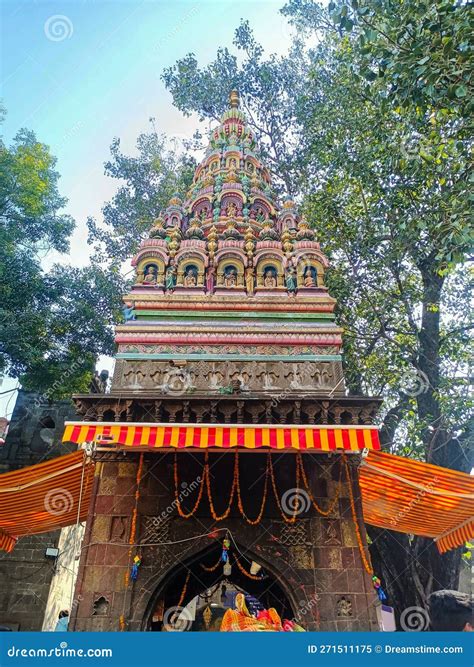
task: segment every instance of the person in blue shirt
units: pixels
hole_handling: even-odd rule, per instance
[[[69,611],[67,610],[62,610],[59,614],[58,620],[54,631],[60,631],[64,632],[68,630],[69,615]]]

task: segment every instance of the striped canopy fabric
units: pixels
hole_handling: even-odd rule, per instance
[[[474,538],[474,477],[468,474],[378,451],[371,451],[362,464],[360,472],[360,484],[365,522],[373,525],[405,533],[434,538],[441,553],[459,546]]]
[[[268,425],[263,426],[247,425],[165,424],[74,422],[67,422],[62,441],[77,443],[94,442],[98,444],[128,447],[179,449],[184,448],[232,448],[237,447],[252,450],[262,448],[269,448],[279,450],[298,450],[327,451],[336,450],[359,451],[365,449],[380,449],[377,427],[327,426]]]
[[[9,552],[13,549],[18,537],[52,531],[86,519],[90,501],[94,471],[93,463],[87,459],[85,453],[81,450],[65,456],[60,456],[45,462],[0,475],[0,549]]]
[[[9,535],[4,532],[5,531],[0,530],[0,551],[4,551],[8,552],[8,553],[12,551],[17,541],[17,538]]]

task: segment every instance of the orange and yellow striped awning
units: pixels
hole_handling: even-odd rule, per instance
[[[434,538],[441,553],[459,546],[474,538],[474,477],[468,474],[422,462],[373,450],[362,463],[360,473],[360,484],[365,522],[376,526],[405,533]]]
[[[196,448],[200,449],[241,447],[249,450],[263,448],[295,450],[329,451],[334,450],[359,451],[365,449],[380,449],[377,427],[269,425],[262,426],[250,425],[162,424],[127,423],[67,422],[62,442],[76,443],[93,442],[104,445],[141,448]]]
[[[52,531],[86,519],[90,501],[94,471],[93,463],[87,459],[83,450],[64,456],[60,456],[45,462],[0,475],[0,549],[9,552],[13,549],[18,537]]]
[[[5,551],[8,553],[12,551],[17,542],[17,538],[9,535],[4,532],[5,531],[0,530],[0,551]]]

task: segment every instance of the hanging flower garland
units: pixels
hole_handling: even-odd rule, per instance
[[[200,505],[204,489],[205,479],[207,474],[207,470],[206,466],[204,466],[197,498],[194,506],[189,513],[184,512],[181,506],[180,494],[179,487],[179,480],[178,467],[177,454],[175,451],[174,458],[174,474],[175,496],[175,500],[178,513],[182,518],[187,519],[191,518],[195,513]]]
[[[186,594],[191,572],[192,571],[188,570],[184,585],[178,602],[177,607],[182,607]]]
[[[350,474],[349,465],[345,454],[343,451],[342,456],[343,464],[345,469],[346,479],[348,486],[351,510],[357,538],[359,550],[364,567],[367,573],[372,577],[374,572],[369,560],[367,557],[360,530],[353,492],[352,485],[352,480]]]
[[[380,601],[382,602],[387,600],[387,596],[381,586],[381,581],[375,574],[372,566],[370,562],[370,554],[367,556],[360,529],[354,498],[349,466],[346,455],[343,451],[342,457],[346,475],[346,479],[348,486],[352,517],[355,528],[359,551],[365,570],[371,577],[372,583]]]
[[[276,485],[275,476],[270,451],[267,455],[262,501],[257,516],[253,519],[248,516],[244,508],[240,480],[239,453],[235,452],[232,484],[229,499],[228,505],[222,514],[218,515],[215,508],[212,493],[208,451],[206,451],[204,465],[198,493],[194,506],[189,512],[185,512],[182,507],[180,497],[177,453],[174,454],[174,473],[175,501],[178,513],[182,518],[189,519],[195,514],[201,503],[204,491],[206,489],[212,518],[218,522],[227,519],[231,510],[235,495],[237,496],[237,505],[242,518],[250,525],[258,525],[262,520],[268,497],[268,480],[270,477],[275,499],[283,519],[287,523],[295,523],[298,516],[298,507],[296,503],[293,515],[289,516],[283,509]],[[298,496],[300,489],[300,478],[316,511],[323,516],[330,516],[339,499],[342,482],[343,469],[341,466],[339,481],[335,494],[326,510],[320,507],[314,497],[304,467],[302,456],[299,452],[296,456],[296,468],[295,495]]]
[[[309,497],[316,511],[323,516],[329,516],[333,511],[339,499],[341,490],[342,480],[343,466],[340,467],[338,486],[336,490],[335,495],[328,506],[327,510],[323,510],[318,504],[314,498],[306,474],[301,453],[297,453],[297,464],[299,467],[302,479]]]
[[[142,477],[144,458],[144,454],[143,451],[140,455],[136,478],[135,503],[132,514],[131,529],[129,541],[130,546],[128,554],[130,564],[132,558],[133,546],[136,541],[136,531],[138,511],[138,503],[140,496],[140,485]],[[127,568],[124,579],[125,587],[128,587],[130,576],[130,572]],[[141,564],[141,559],[139,557],[140,562]],[[137,569],[137,575],[138,573],[138,567]]]
[[[237,498],[239,511],[246,522],[250,525],[258,525],[262,519],[267,500],[268,488],[269,469],[271,465],[270,453],[268,453],[267,457],[264,484],[264,487],[261,506],[256,518],[251,520],[247,515],[244,510],[241,493],[240,482],[240,469],[237,470]],[[239,462],[237,461],[237,467]]]
[[[295,507],[292,516],[289,516],[284,512],[276,486],[274,471],[272,462],[270,464],[270,474],[274,496],[282,517],[285,522],[289,524],[292,524],[296,522],[298,513],[298,503],[295,503]],[[299,481],[300,483],[300,472],[299,467],[297,464],[296,467],[295,496],[298,497],[300,492]]]
[[[202,563],[200,565],[202,569],[208,572],[212,572],[216,570],[222,563],[222,559],[220,555],[219,558],[215,565],[211,566],[210,567],[206,566]]]
[[[234,560],[237,565],[238,569],[240,570],[243,575],[250,579],[258,581],[261,581],[267,577],[262,576],[254,575],[250,572],[246,570],[237,557],[234,554]]]
[[[215,521],[221,521],[227,519],[230,513],[237,485],[238,467],[238,454],[236,451],[234,462],[233,480],[227,509],[220,515],[216,513],[212,497],[210,477],[208,457],[208,453],[206,450],[205,459],[205,473],[207,492],[211,514],[211,515]]]

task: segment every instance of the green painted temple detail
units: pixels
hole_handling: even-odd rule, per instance
[[[380,403],[377,399],[346,394],[342,362],[342,332],[334,317],[335,302],[324,283],[328,262],[314,233],[291,200],[277,201],[269,171],[262,162],[252,131],[239,107],[238,93],[231,92],[229,108],[211,134],[209,145],[188,192],[174,195],[145,238],[132,261],[135,272],[134,284],[124,299],[124,322],[116,327],[116,365],[109,394],[74,396],[77,413],[83,421],[109,424],[210,425],[266,425],[362,427],[373,423]],[[223,582],[247,592],[291,619],[304,607],[308,613],[298,621],[307,629],[342,630],[376,629],[375,598],[369,576],[365,570],[350,500],[353,495],[363,535],[357,473],[360,451],[347,456],[350,481],[345,476],[341,452],[303,453],[309,483],[320,506],[331,510],[325,515],[310,507],[293,522],[284,521],[277,501],[269,497],[258,526],[244,520],[236,501],[223,521],[212,517],[226,507],[233,478],[235,452],[208,452],[215,511],[205,497],[188,519],[175,510],[176,459],[173,451],[97,448],[94,454],[97,462],[96,482],[83,547],[71,630],[158,630],[165,609],[184,603]],[[250,517],[258,515],[268,454],[240,452],[240,491]],[[248,577],[234,566],[230,577],[219,568],[208,571],[221,550],[226,529],[243,555],[242,566],[247,573],[253,561],[262,567],[263,579]],[[273,452],[276,483],[281,491],[295,487],[295,453]],[[177,454],[179,476],[189,484],[203,471],[205,453],[187,448]],[[138,552],[142,560],[136,582],[126,578],[133,558]],[[193,509],[196,493],[183,501],[183,509]]]

